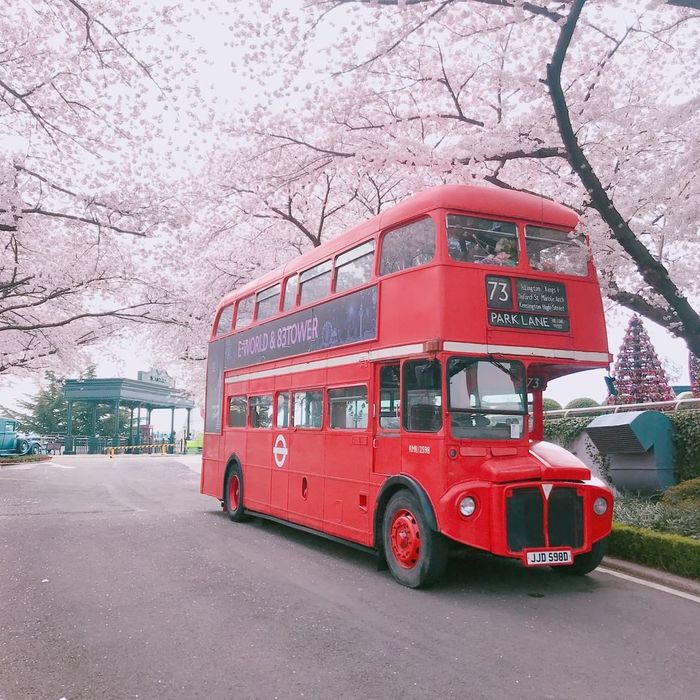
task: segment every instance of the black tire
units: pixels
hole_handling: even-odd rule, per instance
[[[592,549],[587,553],[576,556],[573,564],[569,566],[559,566],[551,567],[563,574],[578,576],[588,574],[598,567],[605,555],[607,550],[608,538],[606,537],[593,544]]]
[[[243,479],[241,469],[237,463],[233,463],[228,467],[224,488],[224,508],[232,522],[243,522],[246,518],[243,505]]]
[[[407,490],[401,490],[394,494],[388,502],[382,525],[382,538],[384,553],[389,570],[398,583],[411,588],[427,587],[436,582],[443,574],[447,565],[448,551],[447,540],[428,526],[426,518],[416,496]]]
[[[31,446],[30,450],[30,454],[35,455],[40,454],[41,450],[41,446],[40,445],[35,443]]]
[[[19,455],[24,455],[28,454],[29,450],[29,444],[27,440],[23,439],[19,439],[16,444],[16,450]]]

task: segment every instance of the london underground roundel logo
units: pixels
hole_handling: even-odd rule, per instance
[[[276,438],[272,451],[276,465],[279,469],[283,467],[287,457],[288,451],[285,439],[283,435],[279,434]]]

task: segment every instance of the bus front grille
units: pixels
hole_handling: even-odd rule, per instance
[[[541,492],[539,488],[520,488],[513,491],[506,501],[506,525],[508,549],[514,553],[526,548],[545,547],[544,528],[544,512]]]
[[[547,501],[547,531],[545,537],[545,504],[542,491],[537,487],[526,487],[513,490],[506,500],[506,528],[508,549],[513,552],[519,552],[525,549],[548,547],[569,547],[576,549],[583,547],[583,499],[577,493],[575,488],[552,488]]]
[[[575,549],[583,547],[583,497],[578,495],[575,488],[554,488],[550,494],[548,505],[548,531],[549,545],[553,547],[566,546]]]

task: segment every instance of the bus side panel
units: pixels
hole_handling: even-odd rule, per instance
[[[270,498],[271,464],[273,437],[270,429],[248,429],[246,439],[246,447],[244,459],[244,507],[265,513],[270,513]]]
[[[220,475],[219,444],[223,438],[217,434],[205,434],[203,438],[202,463],[202,469],[200,479],[200,492],[203,494],[213,496],[221,500],[223,491]]]
[[[325,532],[367,545],[371,544],[369,509],[369,478],[372,443],[371,438],[367,432],[351,431],[329,431],[326,437],[326,453],[325,476],[326,480],[323,512]]]
[[[325,443],[325,433],[322,429],[297,427],[288,432],[288,454],[284,468],[289,472],[288,493],[288,518],[293,522],[321,530],[323,521],[324,483],[324,465],[326,456]],[[325,369],[296,375],[292,380],[293,392],[297,389],[320,389],[326,384],[327,378]]]
[[[414,343],[441,337],[441,305],[436,307],[436,299],[441,298],[440,291],[443,285],[441,266],[423,267],[381,280],[379,323],[379,339],[386,344],[386,338],[391,338],[391,344]],[[463,293],[455,300],[462,303]]]

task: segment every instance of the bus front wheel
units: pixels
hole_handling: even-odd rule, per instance
[[[230,519],[234,522],[242,522],[245,518],[243,503],[243,480],[241,470],[238,464],[234,463],[229,468],[227,474],[224,491],[224,507]]]
[[[388,566],[393,576],[400,584],[412,588],[426,587],[437,581],[444,572],[447,564],[447,542],[444,537],[429,527],[417,498],[407,490],[401,490],[390,498],[384,516],[382,530],[384,552]]]
[[[607,549],[608,538],[606,537],[593,544],[591,550],[584,554],[576,556],[573,564],[569,566],[557,566],[552,568],[563,574],[574,575],[584,575],[590,573],[600,564],[606,553]]]

